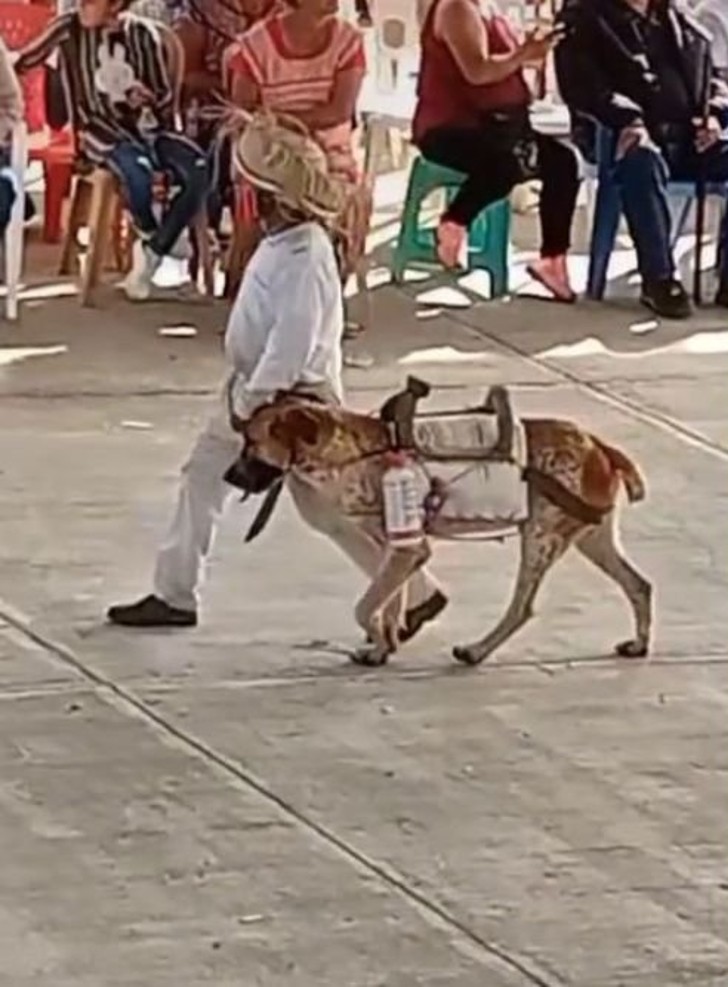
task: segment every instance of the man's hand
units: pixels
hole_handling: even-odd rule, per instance
[[[721,139],[723,132],[720,122],[715,116],[709,116],[706,120],[696,119],[692,121],[695,128],[695,147],[698,153],[702,154],[708,150],[713,146]]]
[[[139,109],[146,105],[151,105],[154,101],[154,94],[146,87],[139,83],[136,83],[126,91],[126,96],[127,102],[132,109]]]
[[[635,148],[653,146],[653,142],[647,129],[644,124],[638,121],[622,129],[619,134],[617,141],[615,153],[615,160],[619,161],[630,151]]]

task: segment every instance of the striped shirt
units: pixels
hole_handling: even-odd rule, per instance
[[[231,72],[243,74],[250,79],[259,91],[262,106],[282,113],[308,110],[328,104],[331,100],[339,73],[355,69],[365,70],[365,57],[362,36],[357,28],[341,18],[331,19],[331,39],[323,51],[308,57],[302,57],[289,51],[282,24],[285,14],[273,16],[257,24],[240,38],[237,50],[230,63]],[[357,173],[352,144],[352,122],[347,122],[318,132],[314,135],[328,155],[331,172],[353,181]]]
[[[137,83],[151,91],[154,97],[152,107],[155,120],[161,129],[172,129],[173,93],[169,78],[163,39],[152,21],[123,13],[114,26],[94,29],[83,28],[76,13],[68,13],[55,18],[41,35],[21,51],[14,68],[20,74],[43,64],[53,52],[58,51],[60,71],[73,126],[79,142],[79,150],[93,162],[103,163],[109,151],[121,141],[130,141],[144,145],[145,139],[139,128],[140,110],[131,108],[124,94]]]

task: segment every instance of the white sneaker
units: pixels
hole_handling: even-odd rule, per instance
[[[190,259],[192,255],[192,247],[188,231],[186,228],[182,233],[169,252],[169,256],[181,261],[186,261]]]
[[[142,301],[150,297],[153,276],[163,259],[156,254],[141,240],[136,240],[133,246],[132,253],[132,266],[129,273],[122,283],[122,287],[129,300]]]

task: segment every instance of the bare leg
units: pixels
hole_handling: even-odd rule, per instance
[[[576,541],[576,546],[581,553],[603,572],[619,585],[627,597],[633,610],[635,622],[635,638],[619,643],[615,648],[616,654],[626,657],[643,657],[648,654],[651,638],[652,616],[652,586],[622,555],[616,543],[615,520],[614,515],[609,515],[597,528],[589,530]]]
[[[473,665],[480,663],[505,642],[531,618],[534,599],[546,573],[565,551],[575,534],[573,530],[561,530],[558,524],[546,523],[551,512],[547,510],[542,517],[535,516],[523,526],[521,534],[521,554],[520,565],[511,602],[504,616],[495,628],[481,640],[468,645],[454,647],[453,656],[460,662]]]
[[[424,539],[416,546],[387,549],[383,564],[372,582],[356,606],[355,615],[357,621],[371,642],[357,650],[351,657],[357,664],[380,665],[385,663],[389,655],[396,650],[398,643],[398,622],[391,624],[392,612],[387,613],[389,603],[394,602],[399,609],[403,590],[409,578],[425,564],[431,553],[428,541]]]

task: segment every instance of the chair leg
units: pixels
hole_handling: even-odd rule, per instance
[[[92,187],[89,223],[89,244],[82,274],[80,290],[80,301],[82,306],[91,306],[93,290],[97,286],[104,261],[110,228],[114,199],[114,177],[109,173],[99,168],[91,178]]]
[[[119,194],[114,194],[114,202],[112,211],[111,234],[108,242],[109,254],[107,268],[125,274],[131,269],[131,251],[134,235],[122,198]]]
[[[204,290],[207,297],[214,298],[215,285],[214,278],[214,260],[208,233],[208,224],[207,209],[205,205],[196,216],[194,222],[194,229],[198,259],[198,274],[201,267],[203,278]]]
[[[76,272],[78,256],[78,235],[81,228],[87,223],[90,205],[92,188],[91,184],[86,178],[78,177],[75,182],[72,193],[71,204],[58,273],[62,276],[68,276]]]
[[[17,195],[12,207],[10,220],[5,232],[5,265],[6,299],[5,310],[6,318],[10,321],[17,321],[19,312],[19,295],[23,256],[24,240],[24,197],[22,193]]]
[[[621,202],[618,188],[612,182],[601,180],[598,186],[596,198],[595,217],[592,229],[589,268],[587,283],[587,297],[594,300],[602,300],[605,291],[609,262],[613,249],[617,234],[621,212]]]
[[[44,181],[45,191],[43,237],[44,241],[50,243],[56,243],[61,239],[62,231],[62,215],[63,203],[70,190],[72,179],[72,165],[54,163],[56,164],[44,164]]]

